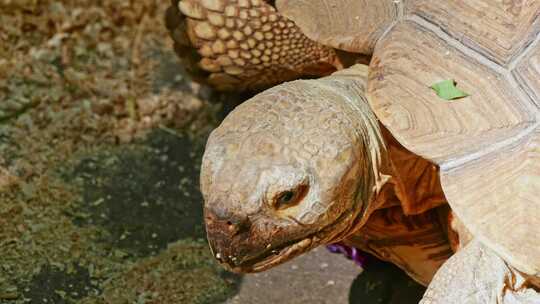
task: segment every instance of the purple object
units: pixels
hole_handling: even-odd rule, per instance
[[[348,259],[352,260],[358,265],[363,268],[365,268],[367,260],[368,260],[368,256],[358,249],[357,248],[348,246],[342,243],[335,243],[333,244],[327,245],[326,247],[329,251],[333,253],[337,253],[345,255]]]

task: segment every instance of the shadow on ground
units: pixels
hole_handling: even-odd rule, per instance
[[[380,261],[372,261],[367,267],[366,271],[356,277],[352,283],[349,295],[349,304],[363,304],[367,303],[374,304],[414,304],[420,301],[425,290],[423,286],[417,283],[407,276],[404,272],[394,265]]]
[[[25,289],[25,294],[30,303],[66,303],[65,299],[68,297],[73,300],[79,300],[92,293],[97,294],[101,291],[95,282],[91,280],[88,270],[77,265],[70,265],[69,270],[62,270],[51,265],[46,265],[41,271],[34,276],[29,284]]]
[[[188,238],[202,241],[205,235],[202,223],[201,195],[198,189],[198,179],[200,156],[204,144],[199,140],[193,140],[179,133],[168,133],[164,131],[156,131],[143,143],[96,153],[82,158],[75,168],[72,177],[83,184],[83,210],[88,216],[77,220],[78,225],[98,225],[106,228],[110,233],[110,238],[106,241],[117,248],[139,257],[153,255],[166,248],[168,244],[180,239]]]

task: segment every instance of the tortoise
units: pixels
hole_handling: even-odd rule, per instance
[[[340,70],[325,78],[291,81],[270,88],[237,107],[210,136],[203,159],[200,186],[205,200],[205,219],[210,246],[218,260],[230,270],[240,272],[263,271],[320,245],[341,241],[398,265],[418,282],[428,286],[422,303],[540,303],[540,199],[540,1],[514,1],[458,0],[440,1],[346,0],[279,0],[274,3],[243,0],[182,0],[169,16],[177,16],[176,22],[167,22],[182,56],[191,45],[197,51],[194,56],[208,81],[223,89],[262,87],[298,77],[323,75]],[[449,78],[470,96],[452,101],[443,100],[429,87]],[[356,63],[355,53],[371,56],[368,66]],[[268,53],[266,60],[254,61],[255,56]],[[247,51],[252,57],[239,61]]]

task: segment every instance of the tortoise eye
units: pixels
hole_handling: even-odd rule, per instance
[[[291,202],[294,198],[296,196],[295,192],[291,191],[285,191],[280,194],[277,201],[278,204],[287,204]]]
[[[300,185],[297,189],[284,191],[280,193],[279,194],[275,200],[275,206],[277,209],[281,209],[293,206],[297,203],[304,197],[307,192],[308,186],[304,185]]]

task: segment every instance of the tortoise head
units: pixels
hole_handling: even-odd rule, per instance
[[[237,272],[252,272],[261,271],[288,260],[319,245],[338,241],[351,234],[361,221],[370,202],[375,177],[372,169],[373,145],[368,129],[373,128],[373,121],[366,122],[365,116],[358,113],[359,109],[342,100],[343,96],[335,93],[318,81],[296,81],[275,87],[260,94],[236,108],[210,136],[203,159],[201,175],[201,187],[205,201],[205,220],[208,239],[214,255],[227,269]],[[375,119],[366,104],[367,116]]]

